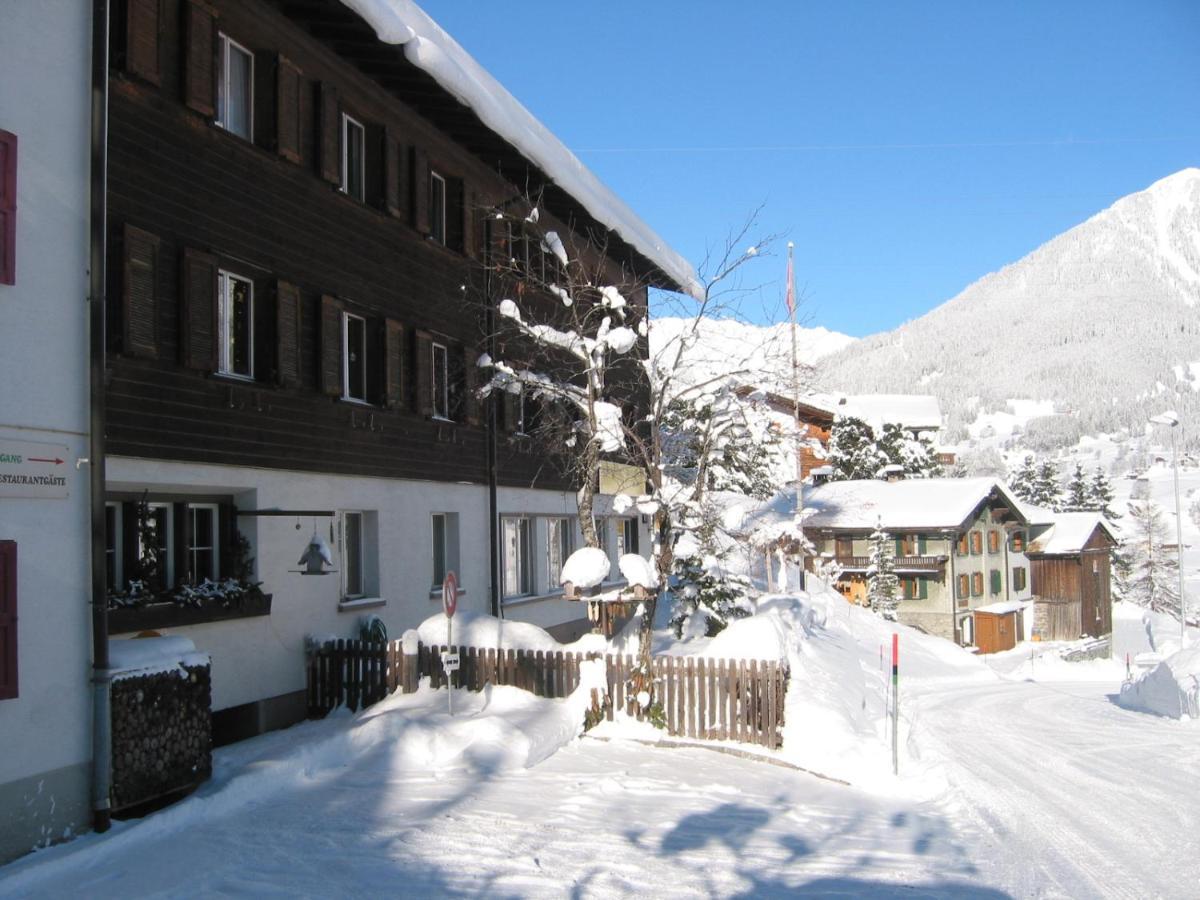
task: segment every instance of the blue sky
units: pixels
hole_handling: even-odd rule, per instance
[[[759,231],[781,234],[774,259],[762,259],[750,276],[763,289],[742,311],[753,322],[779,321],[787,315],[782,302],[786,239],[796,243],[797,282],[807,322],[858,336],[889,329],[949,299],[969,283],[1007,264],[1125,195],[1189,165],[1200,165],[1200,1],[1046,2],[674,2],[563,3],[537,0],[503,3],[424,1],[422,6],[680,253],[697,262],[760,205]]]

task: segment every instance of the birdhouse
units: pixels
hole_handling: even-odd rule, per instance
[[[299,573],[303,575],[325,575],[336,571],[325,566],[332,567],[333,561],[332,554],[328,545],[315,529],[304,552],[297,563],[305,567]]]

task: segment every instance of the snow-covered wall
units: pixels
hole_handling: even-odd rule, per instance
[[[4,384],[0,394],[0,454],[33,456],[30,445],[46,450],[37,457],[64,462],[35,463],[66,479],[67,496],[15,497],[0,489],[0,539],[17,542],[19,697],[0,701],[0,862],[86,825],[91,713],[89,678],[90,652],[88,466],[76,467],[76,459],[87,456],[88,340],[88,178],[90,5],[76,0],[46,0],[36,3],[5,3],[0,18],[0,128],[18,136],[16,284],[0,286],[0,360]]]

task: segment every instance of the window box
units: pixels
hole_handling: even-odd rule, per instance
[[[273,594],[253,593],[227,607],[216,604],[200,608],[181,605],[171,601],[151,603],[142,606],[113,608],[108,611],[109,633],[116,634],[151,630],[270,615]]]

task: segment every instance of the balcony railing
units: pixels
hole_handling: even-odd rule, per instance
[[[894,569],[898,572],[940,572],[945,563],[947,556],[896,556],[894,560]],[[870,556],[842,556],[836,558],[836,563],[845,571],[866,570],[870,565]]]

